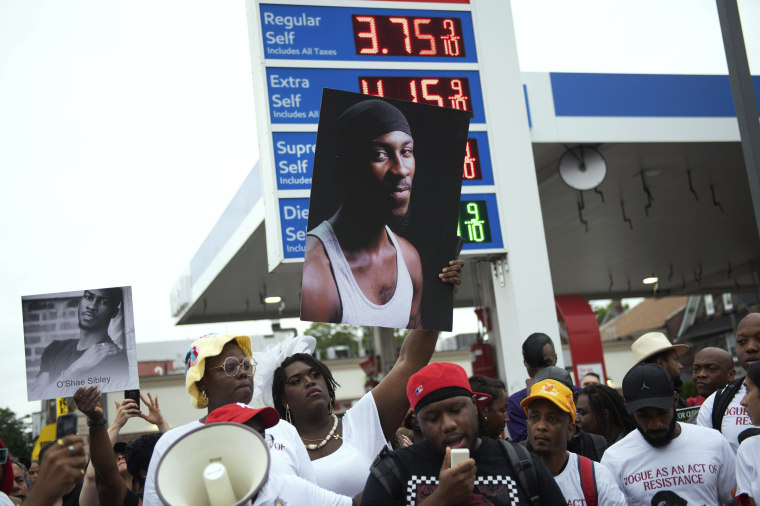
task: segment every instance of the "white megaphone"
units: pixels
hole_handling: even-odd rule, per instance
[[[156,483],[157,492],[162,501],[173,506],[228,506],[248,504],[267,480],[270,462],[268,445],[256,431],[244,425],[228,422],[220,422],[197,428],[185,434],[171,444],[160,460],[157,468]]]

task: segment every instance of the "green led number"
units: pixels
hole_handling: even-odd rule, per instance
[[[486,201],[476,201],[460,202],[460,208],[457,232],[459,236],[464,238],[466,243],[486,243],[491,242],[490,231],[487,214]],[[467,233],[463,236],[462,233],[463,229]]]

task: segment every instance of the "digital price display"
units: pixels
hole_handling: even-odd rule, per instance
[[[457,234],[464,239],[465,243],[464,249],[490,249],[503,247],[495,198],[495,194],[463,194],[460,201]]]
[[[264,57],[268,59],[279,59],[351,61],[446,62],[477,62],[471,13],[466,11],[372,8],[307,5],[283,5],[260,3],[261,33]]]
[[[490,150],[487,132],[481,131],[470,131],[468,137],[465,152],[462,174],[462,182],[463,186],[480,186],[493,185],[494,183],[492,167],[490,157]]]
[[[367,76],[359,76],[359,84],[361,93],[374,96],[394,98],[419,103],[423,103],[467,111],[473,116],[469,82],[467,78],[423,77]]]
[[[477,140],[469,137],[466,144],[465,157],[463,167],[463,173],[462,175],[463,181],[475,181],[482,180],[482,174],[480,162],[480,158],[477,145]]]
[[[357,55],[420,56],[445,57],[466,57],[460,17],[428,17],[369,15],[352,15],[354,41]]]
[[[465,243],[491,243],[491,238],[486,201],[472,200],[474,201],[460,202],[457,234],[465,240]]]
[[[318,124],[322,89],[329,88],[356,92],[460,109],[470,111],[471,123],[486,123],[480,79],[478,71],[458,70],[409,70],[277,67],[271,66],[266,68],[266,81],[269,100],[270,119],[272,124]],[[480,151],[485,149],[479,141]]]

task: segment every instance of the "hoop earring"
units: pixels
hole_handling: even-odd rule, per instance
[[[208,406],[208,398],[206,392],[202,390],[201,389],[198,400],[198,404],[200,408],[203,408]]]
[[[292,420],[291,413],[289,409],[289,405],[287,403],[285,407],[286,408],[285,413],[286,421],[287,421],[292,424]]]
[[[332,415],[333,411],[333,400],[331,400],[328,406],[328,410],[330,415]]]

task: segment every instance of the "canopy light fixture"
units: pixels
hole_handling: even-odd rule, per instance
[[[264,298],[264,303],[269,304],[274,304],[278,303],[282,301],[282,298],[279,296],[268,296]]]
[[[649,277],[645,278],[642,281],[643,284],[654,284],[658,283],[658,277],[654,276]]]

